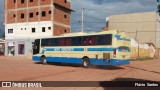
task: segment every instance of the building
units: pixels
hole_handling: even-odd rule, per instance
[[[5,37],[6,41],[5,46],[6,46],[5,50],[8,51],[4,54],[7,55],[24,55],[28,54],[32,52],[32,42],[37,38],[47,37],[60,35],[65,33],[69,33],[71,32],[70,27],[70,15],[72,10],[70,8],[70,0],[5,0],[4,4],[5,20]]]
[[[5,40],[1,39],[0,40],[0,56],[3,55],[4,55],[5,49],[4,44],[5,46]]]
[[[143,13],[137,13],[125,14],[117,15],[113,15],[109,17],[108,28],[108,30],[112,30],[117,29],[115,30],[129,32],[132,38],[133,38],[139,42],[140,43],[153,43],[155,46],[160,48],[160,22],[159,13],[155,12],[145,12]]]

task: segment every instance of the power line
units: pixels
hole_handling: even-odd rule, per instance
[[[107,23],[105,22],[83,22],[86,23]],[[80,22],[72,22],[71,24],[82,23]]]
[[[141,21],[139,22],[108,22],[111,23],[138,23],[151,22],[158,22],[156,21]]]
[[[129,32],[127,33],[132,33],[143,32],[160,32],[160,31],[138,31],[136,32]]]

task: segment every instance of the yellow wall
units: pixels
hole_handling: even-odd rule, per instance
[[[156,31],[155,33],[157,25],[156,12],[146,12],[144,13],[139,13],[125,14],[117,15],[113,15],[109,17],[109,30],[115,29],[119,31],[131,32],[142,31],[154,31],[152,32],[138,32],[137,35],[137,39],[139,43],[151,42],[155,44],[157,44],[156,41]],[[135,39],[136,37],[136,33],[130,33],[131,37]]]
[[[143,58],[144,57],[148,57],[149,55],[148,49],[140,48],[139,49],[139,57]],[[130,52],[131,59],[136,58],[138,58],[138,47],[131,47],[131,54]]]

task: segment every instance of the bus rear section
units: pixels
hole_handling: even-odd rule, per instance
[[[129,37],[126,33],[122,33],[120,34],[115,35],[115,39],[116,41],[115,46],[117,47],[113,52],[114,59],[116,60],[116,64],[120,64],[118,65],[125,64],[129,64],[130,62],[130,44],[131,46]]]

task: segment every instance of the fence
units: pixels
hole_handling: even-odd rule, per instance
[[[131,59],[137,59],[138,57],[142,58],[145,57],[149,57],[149,48],[148,44],[140,44],[136,41],[133,39],[131,39],[131,55],[130,53]]]

